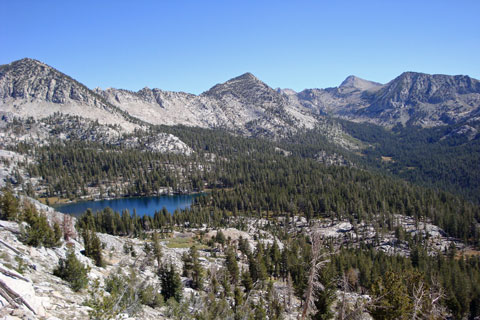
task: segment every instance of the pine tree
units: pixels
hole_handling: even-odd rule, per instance
[[[200,263],[198,251],[195,246],[192,246],[189,251],[189,254],[185,253],[182,259],[184,263],[183,268],[183,272],[184,276],[192,278],[192,287],[195,289],[203,289],[204,274],[204,270]]]
[[[239,308],[239,307],[243,305],[243,295],[242,290],[238,287],[236,286],[234,290],[234,295],[235,307],[235,311],[236,313]]]
[[[44,213],[38,213],[36,208],[32,203],[25,201],[22,216],[23,220],[28,224],[22,233],[21,239],[25,244],[37,247],[41,246],[50,247],[55,247],[60,245],[62,234],[60,229],[57,224],[54,225],[54,229],[51,228]]]
[[[192,246],[190,250],[190,254],[192,258],[193,263],[192,276],[193,284],[193,288],[199,290],[203,289],[204,275],[204,270],[200,262],[198,252],[195,246]]]
[[[88,257],[92,258],[94,261],[96,266],[103,268],[104,264],[102,253],[102,245],[100,240],[96,234],[92,229],[91,231],[88,227],[83,229],[82,236],[84,240],[85,254]]]
[[[12,221],[17,219],[18,218],[19,208],[19,200],[15,197],[11,191],[6,188],[3,189],[3,194],[0,198],[0,208],[1,210],[0,215],[0,219],[5,220],[10,220]]]
[[[276,277],[280,276],[280,269],[281,253],[278,245],[276,241],[275,241],[271,247],[270,250],[270,262],[271,260],[270,267],[270,271],[269,269],[270,274]]]
[[[215,241],[223,246],[225,244],[226,240],[225,236],[221,230],[219,230],[216,235],[215,240]]]
[[[250,277],[250,272],[245,271],[245,272],[242,273],[242,281],[241,281],[243,286],[245,287],[245,291],[248,293],[249,292],[253,289],[253,281],[251,275]]]
[[[264,299],[260,299],[259,303],[256,305],[255,310],[254,320],[266,320],[267,318],[267,316],[266,311],[264,307],[265,303],[263,300]]]
[[[54,275],[59,277],[69,282],[71,286],[74,291],[78,291],[86,287],[88,283],[88,279],[87,275],[88,273],[88,268],[83,265],[76,257],[72,248],[67,252],[66,259],[60,259],[58,267],[54,271]]]
[[[225,261],[226,267],[230,275],[231,282],[235,285],[238,281],[239,277],[239,269],[234,249],[231,247],[229,247],[226,252],[226,259]]]
[[[372,287],[371,292],[372,297],[379,300],[376,305],[371,308],[370,313],[374,319],[408,319],[408,315],[411,313],[412,307],[412,302],[409,296],[408,289],[403,281],[401,276],[392,272],[387,272],[384,277],[377,280]]]
[[[257,249],[255,259],[255,263],[254,261],[256,272],[256,278],[252,277],[254,281],[258,280],[263,281],[267,279],[268,274],[267,267],[265,261],[264,250],[263,245],[261,242],[257,242]]]
[[[159,237],[157,231],[154,231],[152,235],[153,254],[157,262],[157,266],[160,266],[161,264],[161,260],[163,255],[161,246],[159,241]]]
[[[180,276],[171,263],[170,265],[166,266],[162,266],[159,271],[159,275],[161,284],[161,294],[164,296],[165,300],[169,300],[170,298],[174,298],[178,302],[180,302],[182,298],[182,285],[181,281]]]

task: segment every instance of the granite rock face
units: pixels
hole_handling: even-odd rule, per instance
[[[198,96],[182,92],[169,92],[158,89],[145,88],[137,92],[116,89],[96,90],[107,101],[135,117],[152,124],[199,126],[205,128],[221,128],[241,135],[276,137],[281,136],[288,132],[293,132],[302,127],[311,128],[318,122],[315,115],[301,105],[292,105],[287,98],[258,79],[250,73],[242,75],[215,86]]]
[[[322,89],[306,89],[298,93],[289,89],[273,89],[249,72],[217,85],[199,95],[145,88],[136,92],[112,88],[91,90],[77,81],[44,63],[31,59],[23,59],[0,67],[0,111],[20,117],[31,117],[39,119],[59,113],[86,118],[104,125],[115,125],[127,132],[150,125],[182,125],[209,128],[221,128],[236,134],[247,136],[260,136],[274,139],[284,137],[304,128],[322,127],[325,118],[336,117],[359,122],[370,122],[385,126],[404,125],[416,125],[426,127],[458,123],[480,118],[480,81],[464,76],[433,75],[411,72],[406,72],[384,85],[354,76],[347,77],[338,87]]]
[[[31,117],[38,119],[58,113],[80,116],[88,119],[95,120],[102,124],[118,125],[127,131],[132,131],[139,126],[133,118],[107,102],[103,98],[75,80],[55,69],[39,61],[26,58],[0,67],[0,108],[2,112],[8,112],[20,117]]]
[[[368,107],[362,110],[358,110],[357,114],[371,119],[380,124],[392,125],[397,123],[417,125],[428,127],[439,125],[457,123],[468,119],[478,113],[480,106],[480,81],[464,76],[432,75],[420,73],[406,72],[390,82],[377,91],[364,97],[371,103]]]

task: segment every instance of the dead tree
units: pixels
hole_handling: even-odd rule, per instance
[[[287,312],[289,312],[292,305],[293,285],[292,277],[291,276],[290,272],[288,272],[287,283],[286,282],[287,288],[287,293],[286,308],[285,308]]]
[[[302,312],[301,319],[304,320],[315,308],[314,294],[316,290],[321,290],[322,292],[325,288],[323,284],[318,280],[318,275],[321,269],[330,261],[327,257],[329,256],[329,252],[323,251],[323,243],[321,235],[314,229],[311,234],[312,248],[310,265],[310,269],[308,279],[307,287],[305,295],[303,311]]]
[[[62,227],[64,235],[64,240],[68,242],[71,238],[75,238],[76,236],[76,232],[75,228],[73,224],[73,220],[72,216],[68,215],[69,214],[64,214],[63,217]]]
[[[445,319],[447,313],[445,307],[441,305],[440,300],[445,297],[445,295],[441,286],[435,278],[429,288],[423,281],[421,281],[413,287],[412,294],[411,298],[413,302],[413,308],[412,313],[410,319],[414,320],[425,319]]]
[[[343,273],[341,281],[342,293],[342,298],[340,306],[339,318],[340,320],[344,320],[346,315],[347,309],[346,293],[350,291],[350,286],[347,277],[345,273]]]
[[[0,280],[0,296],[4,298],[13,308],[17,308],[22,305],[23,305],[35,314],[37,314],[35,310],[28,302],[28,301],[23,298],[21,294],[14,289],[9,286],[4,281]],[[4,268],[0,268],[0,272],[5,275],[13,278],[18,279],[29,282],[26,278],[11,272]]]

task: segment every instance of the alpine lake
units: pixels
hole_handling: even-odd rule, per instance
[[[178,209],[179,210],[185,209],[190,207],[196,197],[200,196],[202,194],[190,194],[186,195],[169,195],[140,197],[131,197],[106,200],[86,201],[82,201],[58,205],[54,206],[55,210],[64,213],[78,216],[85,212],[88,208],[94,212],[102,210],[108,207],[112,208],[115,211],[121,212],[127,209],[132,215],[134,211],[140,216],[147,215],[153,216],[156,211],[161,211],[164,207],[171,213]]]

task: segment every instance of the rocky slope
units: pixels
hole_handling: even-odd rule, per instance
[[[135,305],[134,310],[122,305],[118,308],[119,315],[114,319],[181,319],[172,315],[176,306],[168,303],[151,307],[140,303],[141,292],[149,285],[155,293],[160,290],[160,280],[157,274],[159,266],[148,247],[151,243],[150,237],[143,239],[96,233],[102,244],[105,267],[97,267],[90,258],[83,255],[84,246],[81,237],[75,233],[58,247],[50,248],[28,246],[21,241],[22,223],[0,220],[0,317],[7,319],[92,319],[93,306],[102,306],[100,298],[110,295],[105,292],[109,278],[122,276],[131,281],[123,286],[136,292],[128,302]],[[233,248],[237,248],[240,240],[244,239],[252,251],[261,242],[264,246],[276,243],[282,251],[285,244],[271,233],[270,225],[273,220],[246,218],[239,221],[244,227],[243,231],[233,227],[218,229],[181,227],[181,232],[174,230],[161,240],[162,254],[161,263],[172,263],[179,272],[186,261],[181,257],[188,252],[190,245],[197,245],[199,263],[213,277],[221,278],[225,262],[225,245],[214,242],[220,230]],[[361,223],[353,225],[348,221],[327,219],[310,223],[303,217],[293,216],[289,231],[301,234],[315,233],[331,242],[335,248],[346,246],[358,247],[360,239],[377,250],[392,255],[410,256],[410,251],[407,240],[398,239],[395,232],[378,233],[372,224]],[[394,222],[410,236],[425,239],[428,254],[441,254],[448,248],[455,247],[459,250],[468,250],[466,246],[457,239],[447,237],[441,229],[427,221],[417,224],[413,218],[397,215]],[[72,290],[68,283],[52,274],[60,259],[64,259],[69,249],[73,249],[74,254],[80,262],[88,266],[88,288],[76,292]],[[287,308],[283,319],[297,319],[301,310],[300,300],[291,294],[288,283],[279,277],[271,279],[273,296]],[[210,282],[209,278],[204,279],[205,289],[193,289],[191,278],[182,276],[183,304],[193,315],[206,307],[204,299],[211,293],[206,288]],[[31,198],[23,197],[23,200],[31,202],[41,212],[46,215],[51,224],[56,222],[62,225],[63,215]],[[261,287],[255,287],[245,298],[255,304],[267,292]],[[249,269],[246,256],[238,249],[234,249],[240,271]],[[332,306],[332,311],[346,293],[338,289],[336,295],[338,300]],[[369,300],[369,295],[363,296],[350,292],[352,301],[362,298]],[[372,319],[367,313],[358,312],[363,315],[358,319]],[[85,301],[93,299],[99,303],[86,305]],[[111,311],[116,307],[107,304],[103,307]],[[227,302],[233,305],[233,297],[227,297]],[[219,301],[221,294],[211,296]],[[8,297],[22,297],[13,300]]]
[[[406,123],[428,127],[445,124],[454,124],[471,118],[478,114],[480,106],[480,81],[464,76],[432,75],[420,73],[406,72],[390,82],[374,93],[365,95],[365,97],[371,104],[363,110],[358,110],[357,115],[371,119],[380,124],[385,124]]]
[[[275,138],[291,134],[302,128],[311,128],[322,125],[324,116],[338,117],[360,122],[370,122],[391,127],[398,123],[406,125],[418,125],[426,127],[457,123],[480,117],[480,82],[467,76],[432,75],[410,72],[406,72],[384,85],[352,76],[347,77],[338,87],[322,89],[307,89],[297,93],[292,90],[274,90],[251,74],[247,73],[217,85],[199,95],[145,88],[137,92],[112,88],[91,90],[59,71],[41,62],[31,59],[23,59],[0,67],[0,107],[2,112],[24,117],[30,116],[39,119],[58,112],[97,120],[101,124],[119,125],[124,131],[131,131],[145,124],[162,125],[183,125],[207,128],[222,128],[237,134]]]
[[[0,318],[5,319],[49,319],[53,320],[70,318],[75,319],[91,319],[89,313],[93,309],[83,304],[90,297],[87,289],[77,292],[73,291],[67,282],[53,275],[53,271],[58,265],[59,259],[64,259],[69,248],[73,248],[76,258],[89,267],[88,277],[92,287],[97,279],[103,284],[106,278],[111,274],[122,275],[122,269],[128,270],[129,266],[135,266],[135,262],[143,263],[146,258],[143,252],[144,241],[133,239],[115,237],[103,234],[97,234],[108,251],[105,258],[107,264],[105,268],[96,267],[91,260],[81,253],[84,249],[83,242],[80,237],[73,238],[56,248],[33,247],[24,244],[17,239],[21,233],[20,225],[16,222],[0,221],[0,229],[2,254],[0,258],[0,280],[8,286],[11,290],[24,298],[25,303],[17,303],[13,305],[2,296],[0,296]],[[158,285],[158,278],[149,267],[142,270],[136,268],[136,275],[139,285],[147,281],[152,285]],[[164,312],[144,306],[137,314],[139,319],[165,319]],[[173,262],[181,261],[182,250],[169,250],[165,248],[166,254]],[[138,257],[133,257],[129,252],[125,253],[123,248],[126,243],[133,251],[138,252]],[[46,213],[48,217],[61,214],[49,209]]]
[[[80,83],[57,70],[39,61],[26,58],[0,67],[0,107],[2,112],[8,112],[21,117],[32,117],[38,119],[46,117],[55,113],[60,113],[79,116],[97,121],[102,124],[117,124],[127,131],[132,131],[139,126],[138,121],[109,103]]]
[[[5,148],[13,148],[20,142],[32,144],[40,146],[66,141],[79,141],[94,142],[135,149],[164,153],[191,155],[194,151],[177,137],[163,132],[152,134],[139,130],[134,134],[128,134],[121,127],[113,125],[102,125],[95,121],[76,116],[71,116],[60,114],[56,114],[49,117],[38,120],[40,121],[19,119],[12,118],[4,115],[0,120],[0,147]]]
[[[0,220],[0,319],[93,319],[92,313],[93,309],[84,303],[93,298],[99,299],[108,294],[104,290],[108,278],[114,276],[134,277],[130,288],[139,292],[147,286],[151,286],[155,292],[160,290],[160,280],[157,272],[159,267],[157,261],[145,251],[146,245],[152,244],[150,239],[144,240],[136,238],[115,236],[99,233],[97,235],[102,243],[105,267],[97,267],[90,258],[83,255],[84,246],[82,239],[77,233],[67,241],[55,248],[35,247],[21,243],[22,223]],[[206,240],[215,236],[219,231],[204,229],[188,229],[183,233],[175,231],[160,242],[162,249],[162,263],[172,263],[180,273],[184,263],[181,257],[190,250],[183,244],[194,243],[200,246],[198,235],[205,233]],[[65,259],[69,249],[73,249],[76,257],[89,268],[88,275],[89,287],[75,293],[67,282],[53,275],[53,271],[58,265],[60,259]],[[116,319],[179,319],[171,314],[173,308],[168,302],[153,308],[136,301],[131,301],[135,306],[134,310],[122,309]],[[276,238],[252,224],[247,233],[233,228],[223,229],[223,234],[236,243],[240,237],[247,240],[253,249],[257,243],[250,234],[263,234],[262,242],[271,244]],[[199,259],[203,268],[214,274],[222,268],[225,261],[221,247],[215,250],[199,250]],[[204,307],[201,300],[207,293],[191,288],[191,281],[186,277],[182,277],[183,297],[192,314]],[[55,221],[61,224],[64,215],[30,198],[23,198],[35,205],[39,211],[46,215],[51,224]],[[276,293],[285,295],[286,286],[284,282],[278,280],[275,284]],[[299,309],[300,301],[293,296],[292,308]],[[299,313],[295,310],[290,314],[284,319],[296,319]],[[20,296],[23,300],[9,301],[8,296]],[[94,287],[97,281],[101,288]],[[252,299],[259,299],[256,295],[252,295]],[[111,317],[99,317],[105,319]]]
[[[428,127],[458,123],[478,118],[480,113],[480,81],[464,76],[433,75],[411,72],[406,72],[384,85],[364,80],[353,76],[348,77],[338,88],[316,89],[307,89],[290,98],[293,102],[297,102],[320,114],[326,114],[358,122],[369,122],[387,126],[393,126],[397,124]]]
[[[281,94],[271,88],[251,74],[247,73],[217,85],[198,96],[181,92],[168,92],[157,89],[145,88],[137,92],[116,89],[94,90],[110,103],[147,123],[172,125],[179,124],[209,128],[221,128],[244,135],[278,136],[302,127],[311,128],[317,123],[315,116],[308,110],[299,105],[293,105]]]

